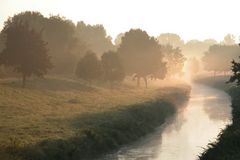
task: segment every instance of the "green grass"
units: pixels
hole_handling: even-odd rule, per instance
[[[200,160],[236,160],[240,159],[240,87],[237,87],[233,84],[227,84],[225,83],[228,78],[229,77],[217,77],[214,79],[208,79],[210,78],[201,79],[199,82],[221,89],[227,92],[231,96],[232,100],[232,124],[228,125],[225,130],[222,131],[218,137],[218,140],[214,143],[210,143],[204,153],[200,156]]]
[[[35,79],[28,81],[27,88],[21,88],[20,82],[16,80],[3,80],[0,85],[0,160],[11,159],[42,159],[46,160],[75,159],[84,159],[89,158],[89,155],[98,155],[117,148],[124,144],[131,142],[151,131],[156,127],[164,122],[165,118],[175,112],[175,105],[186,100],[190,88],[181,84],[181,87],[169,86],[167,87],[153,86],[148,89],[139,88],[126,84],[110,88],[105,85],[100,84],[96,85],[90,84],[86,84],[78,80],[52,77],[42,80]]]

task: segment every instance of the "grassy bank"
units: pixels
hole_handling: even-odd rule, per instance
[[[214,143],[209,144],[208,147],[205,151],[200,157],[200,160],[235,160],[240,159],[240,88],[235,86],[231,84],[225,84],[225,83],[228,79],[228,77],[218,77],[214,78],[207,78],[199,80],[197,81],[214,87],[221,89],[225,91],[231,96],[232,100],[232,124],[227,126],[226,129],[222,131],[218,138],[218,140]]]
[[[43,80],[32,80],[28,82],[28,87],[24,89],[20,88],[19,82],[15,80],[9,81],[2,81],[0,84],[0,106],[1,110],[0,115],[0,160],[14,159],[45,160],[90,159],[93,156],[108,152],[118,148],[123,145],[129,143],[150,132],[155,128],[163,123],[165,119],[176,111],[175,106],[181,104],[187,99],[189,88],[182,84],[178,87],[172,86],[165,87],[159,86],[150,87],[149,89],[137,88],[130,85],[123,85],[112,88],[101,85],[86,84],[82,82],[71,79],[49,78]]]

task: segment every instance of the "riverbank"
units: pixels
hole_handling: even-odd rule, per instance
[[[176,114],[167,119],[166,123],[152,132],[146,136],[129,145],[122,147],[115,152],[105,155],[97,160],[133,160],[131,159],[140,160],[197,160],[199,153],[201,153],[205,150],[201,147],[206,147],[210,141],[214,141],[218,135],[221,131],[221,128],[225,128],[227,124],[231,124],[231,98],[224,92],[214,88],[199,84],[193,83],[191,86],[191,93],[188,101],[186,105]]]
[[[225,83],[228,79],[230,77],[218,77],[214,78],[213,77],[209,78],[205,78],[197,81],[199,82],[225,91],[226,92],[231,96],[232,100],[232,124],[228,125],[219,135],[217,141],[214,143],[210,143],[206,149],[205,152],[200,155],[199,159],[202,160],[235,160],[240,159],[240,95],[240,87],[235,87],[234,85]]]
[[[163,86],[148,88],[150,89],[138,88],[124,85],[109,89],[101,86],[86,85],[77,81],[71,80],[50,78],[43,81],[32,81],[28,82],[28,87],[25,89],[18,87],[18,82],[6,82],[0,84],[0,104],[1,108],[0,119],[0,140],[1,144],[0,151],[0,160],[7,160],[11,159],[16,160],[24,159],[45,160],[72,160],[89,159],[118,148],[121,146],[132,142],[152,131],[158,126],[164,123],[165,119],[176,112],[176,106],[179,106],[187,100],[189,94],[190,88],[183,84],[175,86],[161,87]]]

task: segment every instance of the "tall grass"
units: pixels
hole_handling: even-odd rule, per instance
[[[72,160],[89,159],[99,155],[113,150],[118,148],[124,144],[127,144],[150,132],[155,128],[163,123],[166,118],[167,117],[175,112],[175,109],[172,103],[161,101],[147,102],[143,104],[137,104],[126,107],[124,109],[115,111],[91,114],[87,114],[81,117],[76,117],[72,124],[74,127],[79,128],[75,136],[68,139],[58,139],[46,140],[39,143],[33,146],[29,146],[25,148],[20,149],[20,155],[27,159],[52,160]]]

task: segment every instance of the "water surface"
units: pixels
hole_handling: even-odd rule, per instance
[[[216,140],[217,136],[220,132],[226,125],[230,123],[231,115],[231,103],[230,98],[227,94],[222,91],[215,89],[211,88],[207,86],[197,84],[193,84],[191,93],[189,101],[186,107],[174,116],[170,118],[164,125],[160,127],[153,133],[128,146],[122,148],[117,152],[113,154],[109,154],[100,160],[192,160],[197,159],[197,157],[206,147],[208,143]]]

